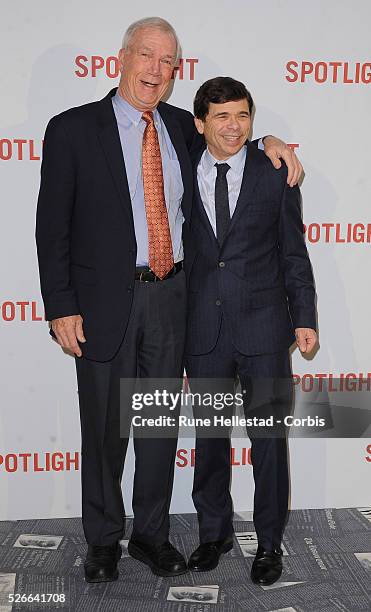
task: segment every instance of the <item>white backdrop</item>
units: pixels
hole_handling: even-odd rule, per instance
[[[302,188],[307,239],[317,284],[321,349],[310,362],[294,352],[293,369],[296,374],[368,374],[370,367],[369,298],[368,268],[371,238],[370,197],[370,160],[371,124],[369,116],[371,70],[369,48],[370,2],[363,0],[353,3],[342,0],[299,2],[292,0],[227,0],[179,3],[143,0],[138,11],[116,0],[100,3],[66,0],[61,6],[46,0],[31,3],[23,0],[2,6],[0,46],[2,58],[0,132],[0,163],[2,206],[1,241],[1,343],[0,492],[2,520],[32,517],[73,516],[80,515],[79,424],[74,363],[49,338],[39,288],[34,237],[34,224],[43,133],[49,117],[67,108],[101,98],[117,83],[114,58],[128,23],[155,12],[175,25],[183,45],[183,67],[176,77],[170,102],[191,110],[194,93],[203,80],[219,75],[229,75],[247,83],[257,106],[253,136],[273,133],[296,147],[307,173]],[[371,439],[353,440],[291,440],[292,507],[371,506]],[[253,490],[251,466],[246,461],[248,441],[234,440],[233,494],[236,510],[251,509]],[[190,497],[193,468],[183,457],[191,457],[192,440],[182,440],[179,447],[172,512],[194,511]],[[123,485],[127,511],[131,512],[130,505],[133,459],[130,451],[126,465]]]

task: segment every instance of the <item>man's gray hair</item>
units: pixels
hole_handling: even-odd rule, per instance
[[[167,21],[159,17],[147,17],[134,22],[128,27],[124,35],[122,43],[122,48],[125,49],[130,45],[131,40],[133,36],[137,31],[137,30],[145,27],[149,27],[156,28],[164,32],[172,35],[176,43],[176,60],[178,60],[181,54],[181,48],[179,40],[176,32],[172,25]]]

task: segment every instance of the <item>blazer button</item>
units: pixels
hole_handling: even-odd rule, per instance
[[[219,267],[222,268],[226,267],[225,266],[225,262],[224,261],[220,261],[219,263]]]
[[[220,301],[222,300],[217,299],[219,300],[216,300],[215,304],[218,306],[220,306],[222,302]]]
[[[132,285],[128,285],[127,287],[127,291],[130,292],[133,290],[133,286]]]

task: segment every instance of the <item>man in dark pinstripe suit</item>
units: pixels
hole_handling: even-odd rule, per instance
[[[246,141],[250,130],[252,97],[243,84],[228,77],[218,77],[204,83],[196,94],[194,109],[196,128],[204,135],[207,146],[195,157],[195,194],[191,222],[192,261],[188,262],[189,293],[186,367],[192,390],[197,388],[197,379],[230,379],[224,390],[233,390],[233,381],[238,374],[243,389],[252,388],[255,395],[261,391],[270,396],[265,408],[272,413],[290,400],[291,372],[288,349],[295,340],[303,353],[311,352],[316,342],[315,290],[311,266],[303,235],[299,187],[288,187],[286,167],[276,172],[263,153]],[[252,567],[252,581],[264,585],[272,584],[280,577],[282,569],[280,546],[288,507],[289,486],[286,439],[284,435],[260,437],[248,431],[252,441],[252,458],[255,483],[254,520],[258,541],[258,551]],[[188,567],[196,572],[216,568],[221,554],[232,548],[232,502],[230,494],[230,438],[226,429],[223,437],[197,437],[193,500],[198,513],[200,530],[200,546],[191,556]]]

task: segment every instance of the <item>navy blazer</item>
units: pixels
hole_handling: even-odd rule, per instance
[[[248,355],[268,354],[287,349],[295,340],[294,329],[298,327],[316,328],[315,290],[312,270],[303,234],[300,191],[297,186],[291,188],[286,184],[287,170],[285,164],[277,171],[264,153],[248,142],[246,161],[240,193],[227,235],[220,248],[217,241],[202,202],[197,182],[197,167],[202,153],[194,158],[194,199],[188,238],[190,246],[187,250],[188,308],[188,325],[186,350],[188,354],[205,354],[213,349],[218,337],[222,316],[226,318],[230,328],[234,345],[242,353]]]
[[[117,90],[113,89],[106,97],[99,101],[70,109],[51,119],[46,130],[41,171],[41,181],[37,211],[36,235],[42,295],[48,320],[81,313],[87,342],[80,345],[84,356],[99,361],[106,361],[112,358],[119,347],[127,326],[132,303],[137,251],[130,196],[118,128],[111,100]],[[192,204],[193,176],[189,150],[199,142],[191,113],[161,102],[158,109],[167,129],[179,160],[184,188],[182,208],[185,219],[184,228],[189,224]]]

